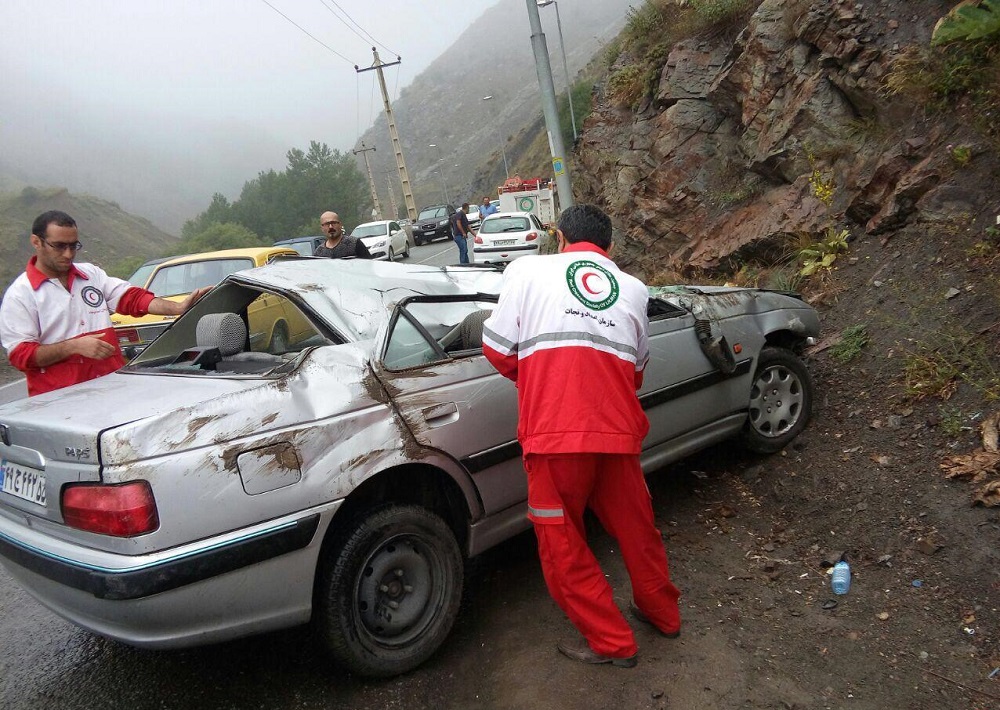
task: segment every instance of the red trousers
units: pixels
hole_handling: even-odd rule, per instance
[[[612,590],[587,543],[583,512],[588,507],[594,511],[602,525],[617,541],[631,581],[633,599],[637,607],[661,630],[669,634],[680,629],[679,591],[670,581],[667,558],[662,538],[655,526],[650,494],[636,455],[578,453],[574,454],[528,454],[524,459],[528,480],[529,517],[534,524],[544,578],[551,595],[597,654],[613,657],[626,657],[636,654],[637,648],[632,630],[614,601]]]

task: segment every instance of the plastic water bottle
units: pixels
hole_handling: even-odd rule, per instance
[[[849,565],[846,561],[842,560],[835,564],[832,571],[831,584],[833,592],[837,595],[842,595],[847,594],[850,588],[851,578],[851,573]]]

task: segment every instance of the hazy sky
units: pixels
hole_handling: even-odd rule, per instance
[[[181,0],[0,0],[0,27],[4,28],[0,51],[0,81],[24,82],[17,95],[37,99],[39,108],[52,101],[79,106],[84,113],[128,120],[128,116],[195,116],[222,124],[253,124],[285,146],[306,147],[311,138],[341,149],[349,149],[383,108],[373,72],[358,74],[353,65],[371,66],[373,44],[387,63],[401,55],[403,65],[385,70],[390,95],[394,95],[448,47],[494,0]],[[316,38],[309,37],[270,6],[277,9]],[[364,29],[351,25],[348,16]],[[377,42],[362,35],[368,31]]]

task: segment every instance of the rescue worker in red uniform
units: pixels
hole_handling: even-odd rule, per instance
[[[587,642],[559,643],[558,650],[576,661],[634,667],[638,650],[632,630],[614,601],[612,590],[586,540],[583,511],[589,507],[618,543],[632,584],[632,617],[671,639],[680,633],[679,592],[670,579],[662,537],[655,526],[650,494],[639,464],[640,445],[650,426],[637,397],[648,356],[647,287],[621,270],[607,257],[613,245],[610,218],[593,205],[576,205],[562,212],[557,231],[559,254],[518,258],[506,268],[498,305],[484,325],[483,352],[500,373],[517,383],[519,408],[518,434],[528,479],[528,511],[537,536],[542,569],[549,592]]]
[[[211,287],[198,289],[180,303],[158,298],[152,293],[110,276],[93,264],[74,264],[76,253],[81,248],[76,221],[63,211],[48,211],[38,216],[33,223],[30,241],[35,251],[25,270],[9,287],[0,306],[0,339],[12,365],[26,374],[29,397],[93,379],[117,370],[125,364],[109,315],[110,311],[132,316],[182,314]]]

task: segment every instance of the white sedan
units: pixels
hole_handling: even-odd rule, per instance
[[[535,215],[527,212],[499,212],[488,216],[482,222],[473,243],[473,252],[472,259],[474,263],[494,263],[507,262],[522,256],[539,253],[542,241],[547,235],[547,231]]]
[[[405,230],[398,221],[381,220],[360,224],[351,232],[352,236],[360,238],[370,252],[373,259],[391,261],[399,254],[408,259],[410,252],[410,244]]]

